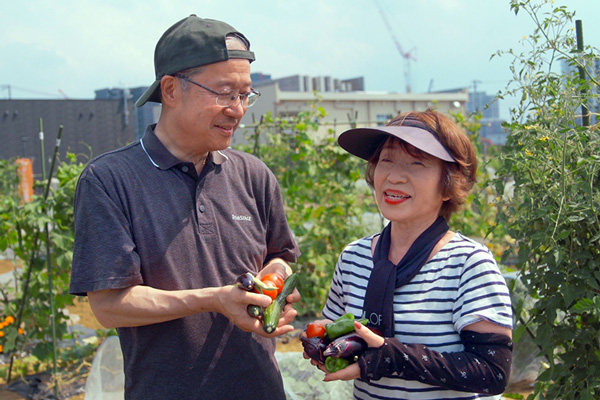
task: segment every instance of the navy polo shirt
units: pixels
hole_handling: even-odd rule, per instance
[[[75,238],[70,293],[80,295],[93,291],[144,285],[166,290],[192,289],[233,284],[239,274],[249,271],[256,273],[272,258],[279,257],[293,263],[298,259],[299,252],[287,223],[279,186],[272,172],[257,158],[246,153],[228,149],[211,153],[199,177],[193,164],[179,161],[160,142],[150,126],[141,140],[91,160],[80,176],[75,197]],[[124,356],[127,399],[183,398],[190,399],[261,398],[274,391],[276,398],[285,399],[283,388],[274,357],[274,340],[243,332],[218,313],[202,313],[168,322],[133,328],[118,328]]]

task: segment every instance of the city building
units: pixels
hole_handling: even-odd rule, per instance
[[[0,100],[0,136],[4,143],[0,150],[0,158],[6,159],[20,157],[33,159],[34,174],[39,177],[42,170],[42,143],[39,137],[41,118],[44,131],[44,157],[48,163],[53,153],[59,126],[63,126],[62,139],[59,151],[61,157],[70,152],[77,154],[82,161],[123,146],[142,137],[148,125],[157,122],[162,106],[158,103],[148,103],[139,109],[134,106],[135,102],[145,91],[146,87],[130,88],[107,88],[96,90],[96,98],[92,100]],[[245,133],[252,133],[261,117],[268,112],[280,117],[293,116],[310,109],[312,103],[317,102],[328,114],[320,120],[319,135],[329,134],[330,129],[337,135],[351,126],[384,125],[397,114],[408,111],[419,111],[432,108],[444,113],[465,113],[469,96],[467,88],[454,91],[418,94],[413,93],[371,92],[365,90],[364,78],[336,79],[328,76],[312,77],[297,75],[274,79],[269,74],[252,73],[253,86],[261,92],[261,99],[246,113],[232,142],[233,146],[245,142]]]
[[[330,128],[339,133],[348,128],[351,123],[359,126],[382,125],[401,112],[426,109],[432,107],[442,112],[464,112],[469,97],[467,89],[443,92],[420,94],[410,93],[366,92],[364,78],[336,79],[329,76],[312,77],[303,75],[294,75],[275,79],[269,74],[257,72],[251,74],[253,86],[261,92],[261,98],[246,114],[242,120],[240,126],[232,141],[233,146],[246,142],[245,133],[251,134],[262,116],[268,112],[275,116],[295,116],[300,112],[309,110],[311,102],[319,101],[319,106],[326,110],[327,116],[320,121],[321,128],[318,134],[326,134]],[[142,107],[134,110],[136,139],[142,136],[148,124],[154,123],[158,120],[161,105],[157,103],[147,103]],[[133,104],[144,93],[146,87],[131,88],[127,94],[123,89],[102,89],[96,91],[96,99],[126,99]]]
[[[502,124],[505,121],[500,118],[499,104],[495,96],[489,95],[485,92],[477,91],[475,86],[475,90],[469,94],[469,100],[466,105],[467,114],[473,114],[477,113],[482,115],[480,122],[482,126],[480,134],[481,139],[489,144],[497,145],[501,146],[505,144],[508,133]]]
[[[67,152],[77,154],[82,163],[93,157],[125,145],[135,140],[134,124],[132,123],[133,103],[122,99],[104,100],[11,100],[0,100],[0,138],[2,142],[0,153],[0,159],[28,158],[33,160],[33,171],[36,178],[41,178],[43,170],[42,163],[45,158],[45,170],[49,171],[50,163],[57,141],[60,126],[63,126],[58,158],[64,160]]]
[[[148,124],[157,122],[160,115],[161,104],[159,103],[148,102],[141,107],[133,107],[133,115],[135,139],[139,139],[143,136]],[[144,86],[130,89],[113,88],[109,89],[108,88],[95,91],[96,99],[103,100],[109,99],[120,100],[134,104],[142,95],[148,87]]]
[[[327,115],[319,121],[320,129],[316,134],[325,135],[331,128],[336,133],[340,133],[352,125],[359,126],[385,125],[390,119],[403,112],[410,111],[421,111],[432,108],[444,113],[465,112],[465,105],[469,97],[467,88],[461,91],[417,94],[413,93],[369,92],[364,90],[364,79],[361,77],[343,80],[326,77],[312,77],[297,75],[276,79],[270,79],[270,75],[253,74],[253,86],[261,92],[261,99],[246,114],[242,120],[239,131],[243,133],[234,135],[233,145],[245,142],[243,131],[253,130],[261,116],[269,112],[274,116],[285,117],[292,117],[310,109],[311,103],[315,102],[326,111]]]

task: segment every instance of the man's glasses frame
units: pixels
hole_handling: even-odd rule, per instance
[[[253,106],[261,95],[261,93],[253,88],[249,91],[245,93],[241,93],[227,89],[219,92],[194,81],[183,75],[177,73],[172,75],[173,76],[193,84],[210,92],[216,95],[216,104],[222,107],[230,107],[239,104],[237,101],[239,99],[243,107],[248,108]]]

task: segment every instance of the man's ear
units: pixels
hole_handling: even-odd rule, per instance
[[[179,99],[181,95],[182,91],[181,85],[179,81],[176,77],[170,75],[166,75],[162,77],[160,84],[161,90],[161,99],[163,106],[173,107]]]

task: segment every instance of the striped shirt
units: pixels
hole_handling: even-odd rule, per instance
[[[420,343],[437,352],[459,352],[464,350],[458,333],[466,326],[482,320],[487,320],[505,327],[512,327],[512,315],[509,291],[493,257],[486,247],[456,232],[453,237],[420,271],[408,284],[394,290],[394,302],[395,338],[405,343]],[[350,243],[341,254],[335,269],[328,299],[323,310],[323,317],[333,320],[348,312],[363,317],[363,303],[373,265],[371,244],[375,234]],[[354,381],[354,395],[356,399],[414,399],[423,400],[456,399],[500,399],[502,396],[484,396],[479,394],[446,390],[414,381],[386,377],[369,384],[358,379]]]

